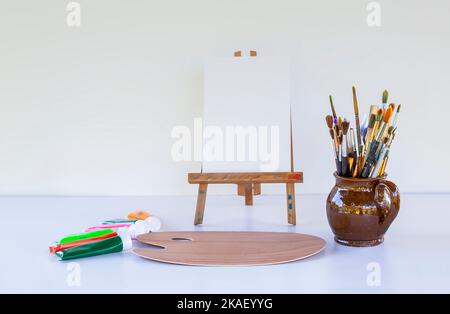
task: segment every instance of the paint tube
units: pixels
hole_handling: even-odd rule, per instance
[[[103,225],[116,224],[126,223],[133,224],[137,221],[139,220],[135,219],[124,219],[118,218],[120,219],[115,219],[107,220],[102,222]]]
[[[86,232],[74,234],[69,235],[62,238],[57,242],[60,244],[68,243],[70,242],[93,238],[110,234],[114,232],[114,230],[110,229],[101,229],[103,230],[99,230],[88,232]]]
[[[119,235],[114,237],[90,243],[70,248],[57,252],[56,253],[57,257],[61,260],[67,260],[94,256],[113,253],[120,252],[128,250],[132,248],[132,243],[130,233],[124,232]]]
[[[88,239],[84,239],[70,242],[61,244],[60,242],[56,245],[49,248],[50,252],[53,253],[64,250],[70,248],[90,243],[98,241],[117,236],[117,232],[113,232],[108,234]]]
[[[85,229],[85,232],[96,231],[96,230],[111,229],[127,228],[131,226],[133,224],[127,223],[121,223],[117,224],[113,224],[92,226]]]
[[[146,233],[158,231],[161,227],[161,223],[159,219],[155,217],[151,216],[143,220],[139,220],[132,224],[125,223],[123,224],[115,224],[103,225],[88,227],[85,231],[101,230],[107,228],[112,229],[116,231],[123,229],[129,229],[132,239],[136,239],[137,236]]]

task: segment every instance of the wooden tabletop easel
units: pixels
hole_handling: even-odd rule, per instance
[[[203,170],[199,173],[188,173],[188,182],[191,184],[199,184],[196,209],[194,221],[194,225],[202,224],[205,207],[208,184],[237,184],[237,194],[245,197],[245,205],[253,205],[253,195],[261,195],[261,184],[266,183],[280,183],[286,185],[286,199],[288,223],[294,225],[296,224],[295,187],[295,183],[303,183],[303,172],[294,172],[293,134],[292,136],[292,117],[290,117],[290,123],[289,127],[290,131],[290,172],[212,172],[204,173]],[[235,57],[242,57],[241,51],[236,51],[234,54]],[[256,57],[256,51],[250,50],[250,57]]]

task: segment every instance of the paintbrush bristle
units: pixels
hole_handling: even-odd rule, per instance
[[[383,121],[386,123],[388,123],[391,117],[393,112],[392,113],[392,109],[390,106],[386,111],[384,115]]]
[[[393,125],[392,127],[391,125],[388,129],[388,134],[389,136],[393,133],[394,129]]]
[[[375,114],[371,114],[369,119],[368,128],[372,129],[375,123],[376,117],[376,115]]]
[[[331,135],[332,140],[334,140],[334,133],[333,129],[329,129],[330,137]]]
[[[396,128],[395,128],[392,133],[390,141],[390,143],[392,143],[396,135]]]
[[[326,123],[329,129],[330,127],[330,130],[333,126],[333,117],[331,115],[327,115],[326,118]]]
[[[397,113],[399,113],[401,108],[401,104],[400,103],[397,107]]]
[[[390,103],[389,106],[392,110],[393,112],[395,109],[395,104],[394,103]]]
[[[377,111],[378,111],[379,107],[374,105],[371,105],[370,108],[370,114],[372,114],[376,115]]]
[[[385,103],[383,104],[387,103],[388,99],[388,96],[389,94],[387,90],[386,89],[383,93],[382,98],[382,103]]]
[[[349,129],[350,123],[349,121],[348,123],[348,121],[344,119],[344,121],[342,123],[342,131],[343,135],[347,135]]]
[[[383,111],[382,109],[378,109],[376,117],[376,121],[381,121],[381,120],[383,116]]]

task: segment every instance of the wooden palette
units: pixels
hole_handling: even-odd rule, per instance
[[[138,236],[138,241],[157,247],[146,249],[133,249],[134,254],[147,259],[175,264],[211,266],[240,266],[277,264],[300,260],[316,254],[323,250],[326,244],[323,239],[309,235],[294,233],[270,232],[203,232],[160,232],[150,233]]]

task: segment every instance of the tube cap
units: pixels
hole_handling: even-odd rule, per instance
[[[161,226],[161,221],[157,218],[153,216],[152,216],[145,219],[145,222],[147,226],[147,232],[154,232],[160,230]]]
[[[133,225],[129,227],[129,230],[131,234],[132,239],[134,239],[138,236],[142,234],[148,233],[148,223],[142,220],[139,220]]]
[[[121,250],[125,251],[130,250],[132,247],[132,240],[130,232],[128,230],[124,230],[120,232],[119,235],[122,241],[123,249]]]

